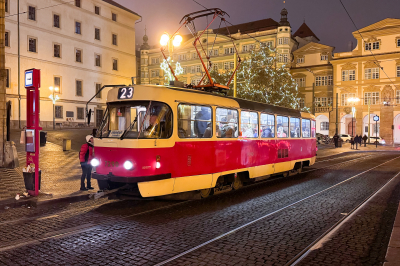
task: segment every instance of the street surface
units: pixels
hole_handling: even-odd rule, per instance
[[[339,154],[318,159],[316,165],[304,169],[303,173],[285,178],[276,178],[247,186],[242,189],[213,196],[206,199],[189,201],[131,200],[124,201],[103,199],[48,207],[7,209],[0,211],[0,265],[217,265],[292,265],[299,258],[296,265],[382,265],[384,260],[400,197],[400,153],[396,152],[367,152]]]

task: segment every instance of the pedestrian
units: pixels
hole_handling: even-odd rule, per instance
[[[365,134],[362,139],[364,142],[364,147],[366,147],[366,142],[368,138]]]
[[[360,147],[361,149],[362,143],[362,136],[360,135],[359,134],[358,141]]]
[[[354,139],[355,144],[356,148],[356,150],[359,148],[357,147],[359,142],[359,137],[357,134],[356,137]]]
[[[81,146],[81,149],[79,155],[81,167],[82,168],[81,185],[80,190],[83,191],[94,189],[91,185],[91,175],[92,167],[90,163],[93,156],[93,136],[91,135],[87,135],[86,138],[86,143]],[[85,187],[85,178],[87,181],[87,187]]]
[[[354,149],[354,142],[355,142],[353,137],[351,137],[350,141],[351,145],[351,149]]]
[[[339,137],[336,133],[333,138],[335,146],[336,149],[338,146]]]

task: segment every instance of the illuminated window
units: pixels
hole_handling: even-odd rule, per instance
[[[255,112],[241,111],[241,126],[242,136],[248,138],[257,138],[258,136],[258,114]]]
[[[365,78],[366,80],[373,79],[379,79],[379,68],[368,68],[366,69],[365,70]]]
[[[357,71],[353,70],[343,70],[342,73],[342,81],[351,81],[355,80],[355,72]]]

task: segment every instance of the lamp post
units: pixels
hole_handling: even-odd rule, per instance
[[[58,93],[59,89],[58,87],[53,88],[51,85],[49,88],[52,93],[49,97],[52,101],[53,103],[53,130],[55,130],[55,104],[58,99],[59,101],[59,96],[54,94],[57,93]]]
[[[173,76],[175,76],[175,72],[174,71],[172,67],[173,55],[173,48],[176,47],[180,46],[183,39],[181,35],[179,33],[175,33],[171,36],[167,33],[165,32],[161,37],[160,39],[161,49],[163,55],[166,61],[168,62],[168,58],[165,56],[164,51],[166,47],[167,46],[168,46],[168,50],[169,56],[171,60],[171,64],[167,64],[169,65],[169,68]],[[176,81],[178,81],[176,77],[175,77]]]
[[[352,136],[354,136],[354,121],[356,110],[354,106],[352,108]],[[360,99],[356,97],[351,97],[350,99],[349,97],[347,101],[354,104],[360,101]]]
[[[371,100],[368,96],[367,100],[368,108],[368,144],[370,144],[370,110]],[[361,99],[356,97],[352,97],[347,100],[349,102],[356,103],[354,102],[359,102],[360,100]]]

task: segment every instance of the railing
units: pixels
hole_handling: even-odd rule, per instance
[[[316,113],[323,112],[329,112],[333,110],[333,107],[331,106],[325,106],[323,107],[315,107],[315,111]]]

